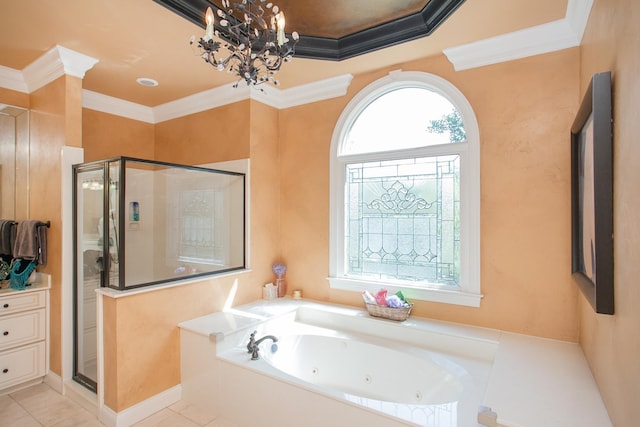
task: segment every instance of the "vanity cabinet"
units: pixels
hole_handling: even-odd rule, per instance
[[[5,289],[0,290],[0,395],[25,383],[40,379],[45,376],[47,368],[47,352],[48,292],[48,287],[34,286],[33,288],[20,291]]]

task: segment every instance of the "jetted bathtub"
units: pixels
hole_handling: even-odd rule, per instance
[[[478,409],[482,403],[498,342],[489,338],[466,333],[411,319],[402,323],[371,317],[363,310],[310,302],[282,301],[278,304],[254,304],[240,310],[218,313],[215,329],[205,340],[202,336],[203,318],[181,324],[182,370],[183,400],[204,408],[240,427],[251,425],[272,426],[393,426],[456,427],[477,425]],[[252,360],[247,348],[250,334],[256,330],[256,339],[270,334],[278,338],[276,347],[268,338],[259,345],[259,360]]]

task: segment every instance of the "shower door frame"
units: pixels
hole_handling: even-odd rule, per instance
[[[102,171],[102,183],[103,187],[102,202],[102,216],[103,220],[102,229],[102,264],[99,279],[99,287],[105,287],[105,283],[109,280],[110,258],[103,255],[109,253],[109,204],[110,162],[98,161],[73,166],[73,224],[73,298],[73,366],[72,379],[95,393],[97,392],[97,381],[79,372],[79,345],[78,328],[80,319],[78,315],[79,307],[79,296],[78,287],[84,285],[84,276],[81,284],[78,272],[78,258],[79,254],[78,239],[81,230],[78,226],[78,177],[81,173],[88,172]],[[117,251],[121,249],[116,245]],[[96,318],[96,325],[99,323]],[[121,254],[117,254],[119,259]]]

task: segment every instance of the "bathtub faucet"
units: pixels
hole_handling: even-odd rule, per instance
[[[259,360],[259,344],[263,342],[263,341],[267,339],[271,339],[274,343],[278,341],[276,337],[272,335],[268,335],[261,338],[255,341],[255,335],[258,331],[254,331],[250,336],[250,340],[247,346],[247,352],[252,354],[251,360]]]

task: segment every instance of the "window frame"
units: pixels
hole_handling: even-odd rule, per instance
[[[334,129],[331,144],[330,161],[330,257],[328,281],[332,289],[362,292],[366,290],[376,292],[382,287],[393,293],[401,290],[407,298],[475,307],[479,307],[482,296],[480,289],[480,161],[478,124],[472,108],[465,96],[452,84],[443,78],[426,72],[397,70],[365,87],[345,107]],[[444,155],[455,154],[460,155],[460,287],[424,283],[416,284],[396,283],[345,276],[345,167],[350,163]],[[422,147],[358,154],[344,154],[343,145],[350,128],[363,110],[376,99],[389,92],[406,87],[416,87],[434,91],[449,100],[462,117],[467,138],[466,142],[449,143]]]

